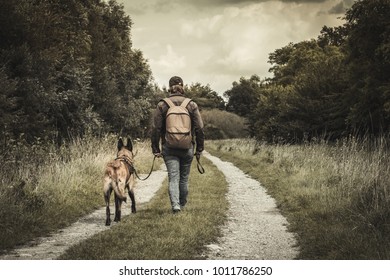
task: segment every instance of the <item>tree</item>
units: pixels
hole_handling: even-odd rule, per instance
[[[292,141],[297,141],[318,136],[335,138],[344,133],[347,104],[344,99],[344,94],[346,87],[344,60],[344,55],[339,47],[328,45],[321,47],[317,41],[313,40],[289,45],[270,54],[270,59],[274,64],[271,70],[276,74],[263,88],[260,92],[260,100],[253,116],[256,137],[271,141],[277,140]]]
[[[351,110],[348,117],[348,122],[356,131],[365,133],[367,131],[376,134],[390,131],[390,116],[389,112],[390,102],[390,21],[390,1],[386,0],[363,0],[356,2],[347,12],[345,18],[347,22],[345,25],[348,30],[348,37],[346,46],[348,53],[348,62],[350,87],[349,93],[351,100],[355,100],[351,107]]]
[[[225,103],[222,97],[217,94],[216,92],[211,89],[209,84],[205,86],[198,83],[194,83],[189,86],[185,86],[185,91],[187,96],[195,101],[199,106],[202,110],[205,109],[218,109],[223,110],[225,107]]]
[[[224,93],[224,95],[228,100],[226,107],[227,111],[233,112],[243,117],[248,117],[253,109],[256,107],[259,100],[259,96],[258,92],[262,85],[260,78],[256,75],[252,75],[248,80],[243,77],[238,82],[234,82],[232,88]]]

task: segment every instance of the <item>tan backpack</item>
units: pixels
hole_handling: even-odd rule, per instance
[[[167,147],[181,149],[187,149],[191,148],[192,143],[191,126],[191,120],[189,112],[186,107],[192,99],[186,98],[180,106],[176,106],[169,98],[162,99],[164,100],[169,107],[166,116],[166,131],[165,138]]]

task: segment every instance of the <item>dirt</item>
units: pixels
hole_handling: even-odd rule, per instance
[[[231,259],[240,260],[252,259],[274,260],[294,259],[298,255],[298,250],[294,234],[287,230],[288,222],[276,207],[275,200],[270,196],[266,192],[259,182],[251,178],[236,167],[232,163],[223,161],[205,152],[206,157],[211,160],[224,175],[229,185],[229,189],[227,197],[230,204],[227,223],[222,227],[222,236],[216,244],[209,244],[204,255],[209,259],[218,259],[227,260]]]
[[[229,189],[227,197],[231,206],[228,213],[228,220],[222,229],[222,236],[217,243],[207,245],[203,257],[210,259],[236,259],[240,260],[249,259],[294,259],[298,253],[298,249],[295,245],[296,241],[293,234],[287,230],[287,220],[281,215],[276,206],[274,199],[268,195],[258,181],[252,179],[232,164],[221,160],[205,152],[204,156],[211,160],[224,174],[229,185]],[[46,237],[41,237],[0,256],[0,259],[17,260],[41,260],[56,259],[70,247],[90,237],[95,234],[110,228],[105,226],[105,207],[85,216],[69,227],[60,230]],[[165,169],[153,172],[147,181],[138,181],[136,191],[136,201],[141,207],[152,198],[161,186],[167,174]],[[129,205],[125,204],[122,211],[123,216],[131,214]]]

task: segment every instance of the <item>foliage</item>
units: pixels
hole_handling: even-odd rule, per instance
[[[239,82],[234,82],[232,88],[224,93],[224,97],[228,98],[228,102],[226,106],[227,111],[234,112],[240,116],[245,117],[249,116],[250,112],[256,107],[258,100],[258,96],[257,92],[261,86],[261,82],[259,77],[253,74],[249,79],[241,78]]]
[[[206,109],[219,109],[223,110],[225,107],[225,103],[222,97],[217,94],[216,92],[211,89],[209,84],[205,86],[198,83],[193,83],[190,85],[186,85],[185,88],[185,95],[195,101],[198,105],[201,110]]]
[[[271,82],[259,92],[260,100],[255,111],[255,133],[257,138],[269,140],[282,139],[290,141],[298,141],[324,135],[329,138],[341,137],[345,129],[345,123],[346,113],[343,107],[345,101],[342,94],[346,88],[346,83],[343,79],[345,70],[343,66],[344,56],[340,49],[334,46],[320,47],[316,41],[312,40],[290,45],[273,53],[270,57],[276,56],[271,62],[279,61],[278,55],[283,51],[283,56],[287,63],[272,68],[275,74]]]
[[[148,123],[150,106],[149,101],[152,95],[151,72],[141,51],[132,49],[130,33],[132,23],[130,17],[125,14],[123,7],[113,0],[107,1],[75,1],[47,1],[31,0],[17,1],[1,0],[0,57],[0,98],[2,102],[1,109],[1,143],[5,144],[13,139],[17,139],[22,135],[31,144],[38,138],[44,138],[48,141],[54,140],[59,144],[73,136],[81,136],[91,130],[96,133],[111,131],[129,133],[134,136],[143,135],[144,124]]]
[[[390,113],[389,109],[390,99],[390,30],[390,2],[387,0],[375,0],[373,1],[365,0],[356,2],[351,9],[347,11],[345,18],[347,21],[346,26],[348,29],[348,37],[346,45],[347,55],[347,60],[350,88],[349,93],[350,99],[355,101],[352,104],[350,113],[347,120],[349,124],[359,131],[368,131],[371,133],[378,134],[390,131]]]
[[[229,90],[224,93],[224,96],[229,99],[226,105],[226,110],[236,114],[249,120],[247,124],[250,136],[254,136],[254,124],[257,116],[253,114],[258,105],[259,99],[259,93],[263,88],[263,83],[257,75],[253,75],[248,80],[241,76],[239,82],[233,82],[233,87]]]
[[[247,125],[245,119],[233,113],[221,110],[215,109],[210,110],[202,110],[201,114],[204,124],[205,139],[217,139],[240,138],[244,138],[249,136]]]

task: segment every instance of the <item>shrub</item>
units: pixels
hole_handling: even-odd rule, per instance
[[[244,138],[248,136],[247,124],[245,119],[233,113],[216,109],[211,110],[204,110],[201,112],[202,116],[205,126],[205,137],[208,139],[219,139],[240,138]]]

